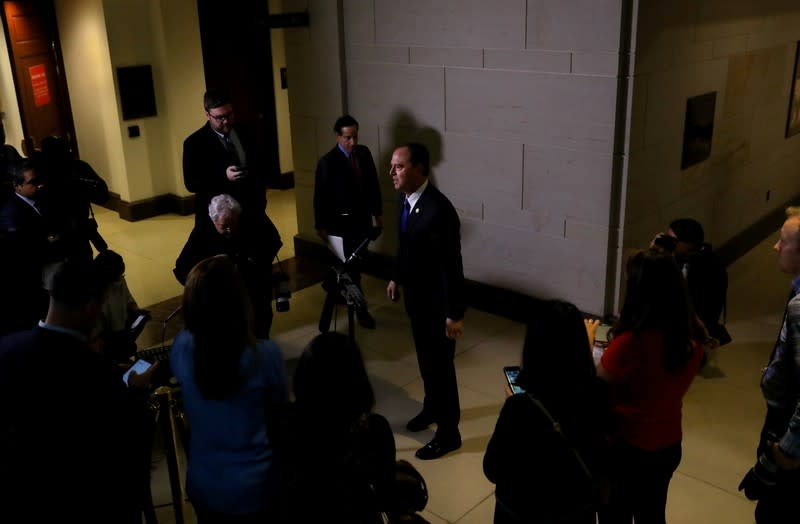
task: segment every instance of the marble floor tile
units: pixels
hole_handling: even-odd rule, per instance
[[[761,367],[765,364],[779,327],[790,279],[777,270],[772,236],[729,267],[728,327],[734,342],[716,351],[708,372],[697,377],[684,402],[683,460],[673,479],[668,500],[668,521],[673,524],[752,524],[754,506],[736,490],[740,478],[751,465],[765,407],[758,386]],[[376,393],[376,411],[386,416],[394,430],[398,454],[419,468],[428,483],[431,499],[422,515],[434,524],[449,523],[474,524],[491,522],[494,509],[493,485],[482,475],[482,457],[504,399],[502,367],[519,363],[525,332],[524,325],[474,308],[467,311],[464,337],[458,341],[456,363],[462,407],[462,448],[436,461],[418,461],[413,453],[434,436],[435,427],[419,433],[408,433],[404,424],[422,408],[423,389],[407,317],[402,302],[392,303],[385,295],[386,281],[364,274],[363,291],[378,327],[374,330],[354,328]],[[127,260],[126,279],[142,307],[182,293],[170,270],[190,230],[194,218],[169,215],[132,223],[119,220],[115,213],[97,207],[96,214],[110,246]],[[289,313],[275,313],[272,334],[284,353],[290,375],[303,349],[317,333],[325,291],[317,284],[292,294]],[[294,253],[292,239],[297,231],[293,191],[270,191],[268,209],[284,240],[280,256],[289,259]],[[154,454],[153,491],[161,524],[174,522],[165,461]],[[331,329],[347,333],[347,307],[337,307]],[[187,523],[195,522],[190,503],[186,503]]]

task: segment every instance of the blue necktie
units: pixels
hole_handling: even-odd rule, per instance
[[[408,223],[408,219],[410,211],[410,205],[407,199],[405,199],[403,204],[403,208],[400,220],[399,226],[400,232],[404,233],[407,232]]]

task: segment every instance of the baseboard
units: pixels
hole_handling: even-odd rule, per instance
[[[190,215],[194,213],[194,195],[183,197],[171,194],[167,194],[131,202],[121,200],[119,194],[110,192],[109,200],[102,206],[117,212],[121,219],[128,221],[137,221],[168,213],[174,213],[180,215]]]
[[[466,279],[466,292],[469,307],[477,309],[526,324],[542,304],[541,299],[510,290]],[[368,253],[364,258],[361,265],[361,272],[388,281],[391,277],[394,257],[376,253]],[[332,259],[329,249],[318,241],[298,235],[293,238],[296,256],[305,256],[326,263]]]
[[[122,219],[129,221],[137,221],[168,213],[173,213],[181,215],[190,215],[195,213],[195,199],[194,195],[182,197],[172,194],[166,194],[131,202],[121,200],[120,195],[109,191],[109,200],[102,206],[117,212]],[[294,172],[283,173],[269,184],[269,189],[286,190],[295,188],[294,177]]]
[[[714,248],[714,251],[725,266],[729,265],[741,257],[771,235],[780,229],[786,218],[786,208],[792,205],[797,205],[800,200],[800,195],[787,201],[735,235],[726,242],[719,246]]]
[[[294,171],[291,172],[281,173],[281,175],[270,181],[268,185],[270,189],[284,190],[293,189],[295,186],[294,175]]]

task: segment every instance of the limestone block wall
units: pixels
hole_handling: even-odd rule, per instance
[[[388,176],[388,161],[395,146],[407,140],[423,141],[432,150],[433,180],[452,200],[462,219],[462,248],[467,278],[538,297],[557,297],[569,300],[588,312],[604,313],[609,237],[618,224],[610,217],[622,0],[407,0],[344,0],[338,13],[332,1],[284,2],[284,9],[308,8],[312,27],[286,31],[300,234],[313,237],[313,169],[319,155],[334,145],[333,119],[346,109],[360,121],[361,142],[370,147],[379,165],[386,211],[386,232],[372,249],[392,255],[395,245],[397,201]]]
[[[637,32],[627,188],[624,227],[624,246],[639,247],[676,217],[692,216],[705,225],[707,239],[719,246],[774,209],[800,197],[800,136],[784,137],[797,42],[800,38],[800,3],[792,0],[739,0],[673,1],[643,0],[638,3]],[[714,128],[710,158],[682,171],[680,167],[686,98],[712,91],[717,92]]]

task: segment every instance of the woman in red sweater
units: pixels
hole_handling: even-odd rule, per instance
[[[683,277],[672,256],[656,248],[632,254],[627,263],[626,293],[619,319],[612,331],[613,338],[597,366],[598,375],[612,384],[613,406],[615,418],[611,456],[612,492],[608,508],[600,513],[600,524],[618,523],[665,524],[665,509],[669,482],[681,459],[681,422],[682,400],[698,370],[703,353],[703,344],[708,338],[706,330],[698,320],[688,300]],[[590,342],[594,338],[590,324]]]

